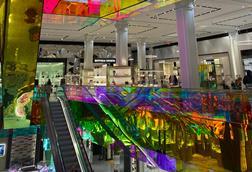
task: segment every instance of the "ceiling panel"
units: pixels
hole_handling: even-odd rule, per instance
[[[203,37],[233,31],[237,29],[242,29],[252,27],[252,0],[197,0],[195,6],[195,24],[197,37]],[[85,34],[92,34],[97,42],[110,42],[115,40],[115,30],[114,23],[115,21],[111,20],[83,17],[52,15],[44,15],[43,19],[41,40],[56,40],[79,41],[83,41],[83,40]],[[176,25],[176,8],[174,4],[172,5],[162,7],[161,4],[157,9],[155,6],[151,6],[141,9],[136,13],[128,18],[129,26],[129,42],[134,43],[137,39],[146,38],[147,43],[169,43],[177,40]]]

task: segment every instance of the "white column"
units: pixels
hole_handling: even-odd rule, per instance
[[[116,31],[116,62],[117,66],[128,66],[128,25],[127,21],[123,20],[115,23]]]
[[[196,38],[195,32],[194,15],[194,5],[193,0],[184,0],[176,4],[176,11],[177,27],[178,39],[180,59],[181,70],[180,75],[180,80],[182,83],[182,88],[200,88],[199,73],[198,69],[199,65],[198,54]]]
[[[84,54],[85,52],[84,57],[84,69],[93,69],[93,53],[94,45],[93,36],[89,35],[85,35],[84,38],[84,47],[85,51]]]
[[[146,43],[144,39],[139,39],[137,42],[137,62],[139,69],[146,69]]]
[[[153,63],[155,56],[153,55],[149,55],[148,62],[149,70],[153,70]]]
[[[154,55],[154,51],[153,47],[149,47],[149,53],[147,54],[151,55]]]
[[[244,76],[244,72],[243,67],[241,55],[238,45],[238,32],[231,32],[233,33],[229,33],[230,47],[230,58],[232,73],[235,79],[239,76],[242,77]]]
[[[153,68],[153,62],[155,58],[158,58],[156,57],[158,56],[154,55],[154,51],[153,47],[150,47],[149,50],[149,55],[153,56],[149,59],[149,69],[152,70]]]

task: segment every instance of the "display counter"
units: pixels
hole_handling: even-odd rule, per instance
[[[107,86],[112,85],[121,86],[128,85],[132,85],[132,78],[131,71],[131,67],[125,66],[112,66],[102,65],[104,66],[97,67],[93,70],[84,70],[82,76],[82,84],[86,85],[95,86]]]

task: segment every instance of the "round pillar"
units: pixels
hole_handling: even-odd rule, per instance
[[[128,66],[128,22],[124,20],[120,21],[115,23],[116,33],[116,62],[117,66]]]

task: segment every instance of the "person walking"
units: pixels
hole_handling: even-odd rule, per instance
[[[48,98],[50,98],[50,94],[52,93],[52,84],[50,79],[49,79],[46,84],[46,93]]]
[[[247,74],[248,75],[244,76],[243,80],[243,84],[247,87],[245,88],[252,88],[252,71],[248,70],[247,69]]]

